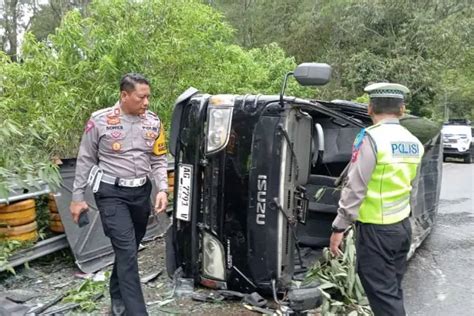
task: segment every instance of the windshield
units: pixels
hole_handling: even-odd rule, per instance
[[[458,126],[447,125],[443,126],[442,131],[443,135],[448,136],[453,136],[467,138],[471,138],[471,130],[470,126]]]

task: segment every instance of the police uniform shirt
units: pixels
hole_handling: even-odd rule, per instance
[[[87,185],[87,178],[92,167],[97,164],[105,174],[121,178],[130,179],[150,176],[154,179],[159,191],[167,191],[168,187],[167,180],[167,162],[164,130],[158,117],[153,112],[149,111],[142,115],[127,115],[121,111],[119,103],[113,106],[93,113],[86,125],[80,146],[78,155],[72,201],[84,201],[84,192]]]
[[[367,187],[376,165],[376,155],[375,146],[369,135],[365,134],[361,140],[356,140],[353,150],[351,161],[345,182],[341,192],[341,197],[339,201],[339,207],[337,211],[338,214],[333,222],[332,226],[340,230],[346,229],[348,227],[356,220],[357,220],[359,209],[365,197],[367,191]]]

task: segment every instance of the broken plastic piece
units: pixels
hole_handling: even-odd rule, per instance
[[[191,296],[194,290],[194,280],[191,278],[177,278],[176,281],[176,285],[174,294],[177,297]]]
[[[256,292],[254,292],[250,294],[246,294],[243,298],[243,301],[253,306],[262,307],[267,305],[267,300],[265,299],[260,295]]]
[[[154,280],[155,279],[163,273],[163,270],[161,270],[156,272],[155,272],[141,278],[140,280],[142,284],[145,284],[149,282]]]

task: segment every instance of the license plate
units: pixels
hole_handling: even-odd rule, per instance
[[[190,221],[191,200],[192,196],[192,175],[193,177],[192,169],[192,165],[180,164],[178,171],[178,187],[176,209],[176,218],[182,220],[186,221]]]

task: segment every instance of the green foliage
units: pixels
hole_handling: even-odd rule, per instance
[[[0,240],[0,267],[5,270],[11,273],[12,274],[16,274],[15,269],[8,263],[8,259],[17,251],[21,249],[27,248],[31,246],[33,242],[25,242],[14,240]]]
[[[91,279],[85,279],[77,288],[69,290],[66,296],[63,300],[63,302],[70,302],[79,304],[79,309],[84,312],[90,312],[94,311],[97,307],[96,301],[98,297],[104,294],[106,287],[106,281],[95,281]]]
[[[316,279],[321,283],[320,288],[323,295],[322,315],[372,315],[365,293],[359,278],[355,270],[356,264],[354,237],[353,229],[351,228],[345,237],[342,256],[337,257],[333,257],[328,248],[323,248],[323,255],[308,272],[305,281],[310,282]]]
[[[47,1],[37,2],[36,6],[37,6],[36,10],[31,19],[28,31],[34,34],[37,40],[46,40],[49,34],[54,33],[56,28],[59,27],[63,16],[69,11],[73,9],[77,9],[84,13],[90,0],[71,0],[67,1],[61,0],[49,0]]]
[[[52,188],[59,186],[60,177],[56,166],[51,163],[42,148],[46,126],[40,133],[33,122],[22,127],[12,119],[6,118],[7,114],[0,109],[0,113],[5,119],[0,124],[0,155],[0,198],[7,197],[11,189],[18,188],[27,188],[31,189],[38,188],[38,180],[42,180],[50,183]]]
[[[368,104],[370,100],[368,95],[369,94],[365,93],[364,94],[358,97],[353,100],[355,102],[361,103]]]
[[[326,62],[332,65],[334,70],[332,82],[321,90],[321,99],[353,99],[360,95],[364,86],[371,81],[391,81],[406,84],[412,92],[407,104],[412,114],[441,119],[444,103],[448,104],[453,116],[474,118],[474,95],[473,77],[474,61],[472,57],[474,41],[474,13],[472,1],[464,0],[449,1],[439,0],[429,1],[389,0],[281,0],[241,1],[215,0],[212,5],[221,10],[235,27],[238,43],[250,47],[258,47],[275,41],[299,62],[308,61]]]
[[[82,16],[78,9],[68,12],[59,27],[43,42],[39,42],[31,33],[26,34],[22,48],[21,63],[11,62],[5,54],[0,53],[0,91],[0,114],[6,123],[2,123],[2,131],[11,135],[2,148],[9,148],[8,152],[2,151],[2,182],[11,181],[25,184],[23,180],[37,177],[56,182],[55,169],[48,160],[52,157],[68,158],[76,155],[84,124],[93,111],[113,105],[118,99],[118,84],[122,75],[129,72],[140,72],[150,79],[153,96],[150,107],[160,116],[165,125],[169,124],[173,103],[177,96],[191,85],[206,93],[278,93],[284,73],[295,69],[294,59],[286,57],[282,49],[275,44],[247,51],[232,43],[233,30],[214,9],[195,0],[154,1],[106,0],[93,2],[87,9],[87,16]],[[301,89],[291,82],[287,93],[298,92],[309,94],[309,90]],[[41,175],[33,173],[30,177],[31,166],[36,166],[35,172],[43,170]],[[6,191],[4,182],[0,189]],[[19,130],[12,133],[14,127]]]
[[[53,235],[53,232],[49,228],[50,212],[48,206],[48,195],[44,195],[36,199],[36,216],[37,228],[39,240],[43,240]]]
[[[433,122],[425,118],[416,117],[411,115],[404,115],[400,120],[401,125],[408,129],[411,133],[417,137],[423,144],[428,144],[432,140],[439,135],[442,125]]]

